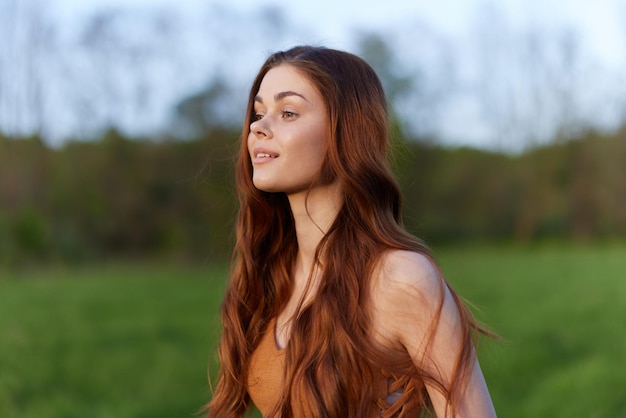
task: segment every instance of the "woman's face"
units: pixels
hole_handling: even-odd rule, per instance
[[[283,192],[290,194],[306,191],[317,176],[322,166],[326,153],[328,129],[328,119],[325,105],[321,96],[309,81],[291,65],[280,65],[272,69],[264,76],[254,102],[254,115],[247,141],[248,149],[253,167],[253,183],[258,189],[268,192]]]

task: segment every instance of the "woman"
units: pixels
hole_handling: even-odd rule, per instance
[[[251,89],[236,172],[240,201],[233,269],[222,307],[223,331],[219,347],[221,367],[213,397],[207,408],[209,417],[242,417],[253,402],[265,417],[417,417],[426,410],[440,417],[489,417],[496,416],[473,348],[472,331],[482,331],[455,293],[448,286],[427,247],[404,230],[400,223],[400,194],[387,165],[388,123],[385,97],[379,79],[368,64],[352,54],[330,49],[304,46],[271,55],[260,70]]]

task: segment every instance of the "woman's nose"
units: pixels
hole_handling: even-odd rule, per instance
[[[266,120],[266,118],[262,118],[253,122],[250,126],[250,129],[256,136],[261,137],[272,138],[272,132]]]

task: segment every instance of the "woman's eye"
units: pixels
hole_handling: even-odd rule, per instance
[[[291,111],[281,111],[283,119],[292,119],[296,117],[297,115],[297,114]]]
[[[254,115],[253,113],[252,122],[257,121],[262,119],[264,115],[259,113],[255,113]]]

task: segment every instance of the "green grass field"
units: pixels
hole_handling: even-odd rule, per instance
[[[502,343],[490,341],[479,346],[479,355],[500,417],[626,417],[626,245],[591,247],[559,246],[519,250],[487,248],[441,252],[441,261],[448,276],[459,292],[478,306],[480,319],[486,322],[507,341]]]
[[[226,266],[174,267],[116,265],[65,270],[59,269],[23,272],[15,277],[0,276],[0,418],[116,417],[120,418],[194,417],[198,409],[209,399],[206,366],[217,337],[217,314],[222,292]],[[481,341],[478,354],[500,417],[626,417],[626,245],[615,244],[590,246],[550,246],[526,248],[501,248],[490,247],[441,249],[436,252],[452,285],[478,308],[478,316],[507,341]]]
[[[209,398],[206,367],[211,345],[215,342],[216,314],[220,301],[225,270],[218,268],[171,268],[118,266],[66,271],[60,270],[28,274],[18,280],[0,281],[0,417],[82,417],[191,417]]]

